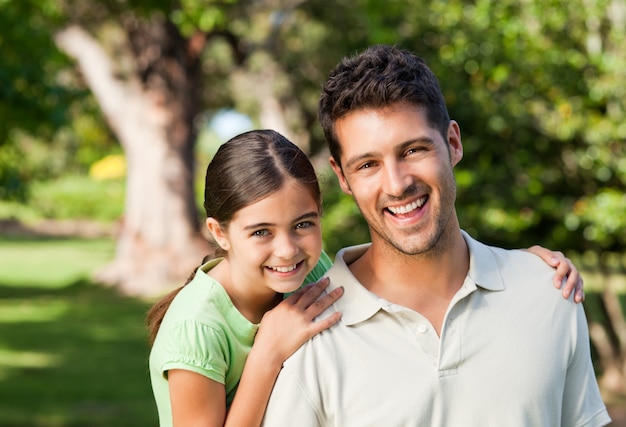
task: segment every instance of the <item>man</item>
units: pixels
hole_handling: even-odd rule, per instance
[[[406,51],[386,46],[374,46],[354,58],[343,60],[330,75],[320,99],[319,118],[331,151],[330,162],[343,191],[353,196],[369,226],[372,243],[340,250],[329,273],[331,287],[344,287],[344,296],[326,312],[342,311],[341,323],[315,337],[286,361],[274,388],[265,416],[265,426],[488,426],[601,426],[611,422],[600,396],[591,362],[587,325],[582,307],[561,297],[551,289],[553,270],[538,258],[524,251],[510,251],[483,245],[461,230],[455,210],[456,188],[453,171],[463,154],[459,125],[450,119],[437,79],[422,60]]]

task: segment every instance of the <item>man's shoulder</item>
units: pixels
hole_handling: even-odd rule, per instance
[[[556,302],[563,300],[561,293],[553,286],[553,281],[556,270],[545,262],[539,257],[527,251],[519,249],[507,249],[488,245],[471,238],[466,238],[470,252],[470,270],[468,274],[478,285],[497,283],[500,290],[506,290],[508,294],[515,294],[517,298],[536,299],[540,298]]]
[[[546,263],[539,257],[525,250],[519,249],[507,249],[487,244],[477,240],[464,233],[464,237],[468,245],[470,253],[471,267],[482,270],[490,270],[497,269],[503,275],[507,275],[520,270],[526,271],[526,276],[533,275],[540,275],[553,274],[554,269]]]

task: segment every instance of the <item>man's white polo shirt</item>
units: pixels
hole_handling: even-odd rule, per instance
[[[332,282],[327,291],[343,285],[345,293],[326,314],[336,310],[343,313],[341,322],[313,338],[286,361],[275,385],[265,416],[264,426],[335,426],[339,427],[386,426],[498,427],[509,426],[601,426],[611,422],[600,396],[591,361],[587,325],[582,306],[562,298],[552,285],[554,271],[536,256],[523,251],[509,251],[480,244],[464,233],[470,252],[470,269],[464,283],[449,305],[439,337],[427,319],[413,310],[385,301],[363,288],[352,275],[347,266],[367,249],[367,244],[339,251],[334,267],[327,273]]]

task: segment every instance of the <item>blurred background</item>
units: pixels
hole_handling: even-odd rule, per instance
[[[331,256],[341,247],[368,241],[368,233],[351,198],[342,195],[327,164],[328,154],[315,115],[320,86],[337,61],[375,43],[397,44],[424,57],[439,78],[453,119],[461,125],[465,154],[457,170],[459,219],[463,228],[482,241],[513,249],[538,244],[565,252],[584,274],[593,360],[606,403],[619,426],[626,411],[626,49],[626,0],[504,0],[496,2],[481,0],[221,0],[0,0],[0,426],[157,426],[147,370],[148,349],[143,322],[146,309],[158,296],[180,284],[210,249],[201,228],[204,169],[219,145],[239,132],[253,128],[276,128],[311,155],[324,187],[324,241]]]

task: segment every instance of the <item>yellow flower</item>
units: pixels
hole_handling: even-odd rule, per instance
[[[89,173],[90,177],[97,180],[109,180],[118,179],[124,177],[126,172],[126,162],[124,156],[119,154],[117,155],[109,155],[93,163],[90,168]]]

